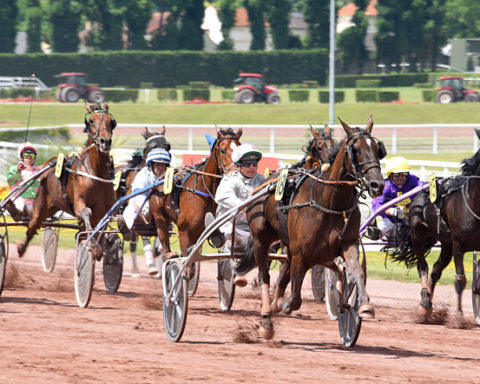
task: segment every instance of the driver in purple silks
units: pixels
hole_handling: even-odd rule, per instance
[[[423,184],[418,177],[410,173],[411,167],[407,160],[402,157],[393,157],[387,162],[386,169],[386,175],[387,177],[382,195],[372,200],[372,208],[375,212],[384,204],[408,192],[414,188]],[[384,237],[388,239],[394,238],[395,233],[394,229],[402,223],[408,212],[409,207],[413,199],[413,197],[399,201],[395,206],[389,208],[381,214],[382,219],[378,226],[381,232],[375,240]]]

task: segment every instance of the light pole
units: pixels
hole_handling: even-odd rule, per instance
[[[330,35],[329,58],[329,124],[333,124],[335,120],[335,63],[335,0],[330,0]]]

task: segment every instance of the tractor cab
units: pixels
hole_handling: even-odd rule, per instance
[[[76,102],[82,97],[90,102],[101,103],[105,102],[105,95],[98,87],[89,85],[87,83],[87,73],[65,72],[55,75],[54,77],[59,79],[58,89],[56,96],[57,100],[64,102]]]
[[[465,82],[464,78],[457,76],[444,76],[440,78],[440,85],[437,89],[436,101],[439,103],[449,103],[459,101],[472,102],[476,102],[480,101],[480,96],[478,92],[471,89],[465,88]]]
[[[265,85],[264,79],[261,74],[240,72],[238,78],[234,80],[236,94],[235,95],[235,101],[238,103],[242,103],[247,104],[255,102],[265,102],[271,104],[280,104],[280,98],[278,94],[278,90],[274,86]]]

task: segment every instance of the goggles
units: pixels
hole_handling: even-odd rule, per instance
[[[392,173],[392,175],[394,178],[398,178],[402,176],[404,177],[408,177],[409,176],[409,172],[403,172],[399,173]]]
[[[258,166],[258,164],[259,160],[244,160],[240,162],[240,166],[248,168],[253,165],[254,167]]]
[[[28,159],[26,158],[35,159],[36,157],[36,155],[32,153],[23,153],[22,156],[23,159]]]

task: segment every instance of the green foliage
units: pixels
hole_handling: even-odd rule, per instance
[[[265,32],[264,17],[265,5],[264,1],[260,0],[244,0],[244,4],[247,11],[250,24],[250,30],[252,37],[250,48],[251,51],[260,50],[264,50],[265,48],[266,30]]]
[[[234,1],[230,0],[220,0],[217,2],[219,9],[218,16],[222,24],[221,29],[224,39],[219,46],[219,50],[231,50],[233,47],[233,42],[230,37],[230,32],[232,28],[235,24],[235,18],[237,5]]]
[[[378,100],[378,91],[376,90],[356,90],[355,93],[356,102],[377,102]]]
[[[329,91],[319,91],[318,94],[318,99],[320,103],[329,103]],[[335,91],[334,93],[334,97],[335,103],[340,103],[344,102],[345,98],[345,92],[343,91]]]
[[[289,99],[292,102],[308,102],[310,94],[310,91],[306,90],[297,90],[293,89],[288,91]]]
[[[106,100],[110,102],[114,102],[131,101],[135,103],[137,101],[138,97],[138,90],[136,89],[112,89],[108,90],[104,90],[106,96]]]
[[[373,80],[378,79],[381,81],[380,86],[383,87],[400,87],[411,86],[417,82],[428,82],[428,74],[424,73],[418,73],[416,74],[391,74],[369,75],[341,75],[335,76],[335,83],[336,87],[341,88],[355,88],[357,80]]]
[[[302,86],[306,88],[318,88],[319,86],[319,85],[318,81],[314,80],[306,80],[302,82]]]
[[[267,15],[267,19],[270,24],[271,32],[273,41],[273,45],[275,49],[289,49],[289,18],[291,7],[290,1],[286,0],[271,0],[268,4],[266,15]]]
[[[174,101],[178,100],[177,91],[176,89],[172,88],[161,88],[157,90],[157,96],[158,100],[163,101],[169,100]]]
[[[232,101],[234,100],[234,96],[236,92],[237,91],[231,90],[223,90],[221,93],[222,100],[227,101]]]
[[[437,93],[436,89],[430,89],[428,90],[423,90],[422,93],[422,97],[424,102],[435,102],[436,93]]]
[[[191,0],[186,4],[190,4],[185,9],[182,19],[179,34],[179,45],[180,49],[184,49],[201,51],[203,48],[203,31],[201,27],[203,20],[205,8],[204,7],[203,0]]]
[[[208,101],[210,100],[210,91],[207,89],[200,89],[188,88],[183,90],[183,100],[186,101],[190,101],[196,99],[202,99]]]
[[[151,82],[141,82],[140,84],[140,88],[143,89],[150,89],[154,88],[153,83]]]
[[[210,85],[211,84],[207,81],[189,81],[188,84],[190,88],[201,89],[208,89]]]
[[[308,34],[305,42],[307,48],[323,48],[328,49],[329,45],[330,15],[329,17],[330,10],[329,1],[308,0],[304,0],[304,6],[303,11],[304,19],[308,26]]]
[[[43,13],[38,0],[29,0],[29,6],[27,12],[27,51],[32,53],[37,52],[41,52],[41,31],[42,17]]]
[[[36,142],[47,139],[51,141],[68,141],[70,138],[70,129],[67,127],[62,127],[58,129],[42,129],[29,131],[28,137],[30,142]],[[0,132],[0,141],[17,142],[21,142],[25,140],[25,131],[21,130],[21,131],[10,130]]]
[[[146,49],[146,42],[144,38],[146,26],[151,18],[152,0],[136,0],[127,2],[126,9],[124,13],[125,21],[128,28],[128,41],[129,45],[128,48],[137,50]]]
[[[5,53],[14,52],[15,47],[16,29],[16,23],[18,12],[18,6],[16,1],[6,0],[0,0],[0,52]]]
[[[391,102],[396,101],[400,99],[400,92],[396,91],[378,91],[378,101],[381,102]]]
[[[70,0],[50,0],[50,17],[49,21],[52,29],[52,47],[55,52],[77,52],[79,43],[78,30],[80,22],[79,11],[78,7],[73,7]]]
[[[381,84],[381,80],[379,79],[360,79],[355,81],[355,88],[378,88]]]
[[[424,82],[420,83],[415,83],[412,85],[416,88],[430,88],[432,87],[432,83],[428,82]]]

